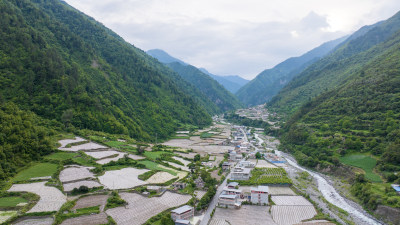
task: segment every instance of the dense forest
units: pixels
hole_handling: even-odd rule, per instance
[[[316,48],[298,57],[292,57],[280,63],[273,68],[264,70],[251,81],[237,91],[236,95],[246,106],[252,106],[262,104],[268,101],[274,96],[289,82],[297,75],[310,65],[333,50],[337,45],[344,41],[346,37],[344,37],[331,41],[327,42]]]
[[[326,171],[334,171],[342,166],[343,158],[356,154],[377,160],[377,164],[366,175],[379,174],[378,179],[372,182],[382,182],[381,178],[388,183],[400,183],[400,176],[394,172],[400,171],[400,53],[400,13],[390,19],[369,28],[369,30],[345,43],[332,54],[312,65],[295,79],[270,103],[269,107],[282,112],[287,112],[288,118],[281,132],[281,149],[291,152],[302,165]],[[371,178],[366,179],[362,173],[352,180],[352,193],[359,198],[366,208],[373,211],[380,204],[400,208],[389,186],[371,184]],[[377,187],[385,187],[383,191],[379,192]]]
[[[160,138],[164,138],[171,134],[179,125],[187,123],[203,126],[211,122],[210,116],[189,96],[190,91],[186,82],[177,75],[140,50],[125,42],[114,33],[93,20],[59,1],[1,1],[1,22],[0,53],[2,57],[0,70],[1,94],[5,100],[17,103],[21,108],[30,110],[44,118],[62,121],[67,126],[71,125],[76,127],[115,133],[128,134],[137,139],[150,140],[156,132]]]
[[[204,95],[208,97],[212,104],[207,107],[211,107],[215,104],[215,109],[214,114],[221,113],[227,111],[236,109],[242,107],[242,105],[238,99],[234,95],[228,91],[220,84],[215,80],[195,67],[190,65],[183,65],[178,62],[175,62],[167,64],[170,68],[176,72],[185,80],[193,85],[201,91]]]
[[[50,140],[51,136],[66,129],[70,131],[85,129],[128,135],[139,141],[154,141],[156,135],[160,139],[165,139],[175,132],[180,126],[191,125],[202,127],[211,123],[211,116],[200,104],[200,100],[192,86],[177,74],[142,51],[129,44],[113,32],[91,18],[68,6],[65,2],[56,0],[44,1],[6,0],[0,2],[0,135],[0,176],[2,180],[11,175],[21,166],[50,152],[54,145]]]

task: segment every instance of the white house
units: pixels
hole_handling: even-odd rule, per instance
[[[250,177],[250,173],[251,169],[247,168],[237,167],[235,167],[233,171],[231,173],[231,179],[234,180],[248,180]]]
[[[268,186],[259,186],[256,188],[251,188],[251,202],[254,204],[261,204],[259,205],[267,204],[269,203],[268,198],[269,193],[269,189]]]
[[[236,195],[238,199],[239,198],[243,198],[243,194],[241,189],[237,189],[226,187],[224,187],[222,193],[226,195]]]
[[[231,208],[239,208],[241,206],[241,202],[238,202],[238,197],[235,195],[229,195],[221,194],[218,199],[218,206],[222,207]]]
[[[255,163],[254,162],[246,161],[240,161],[239,164],[240,167],[249,168],[253,168],[255,167]]]
[[[171,211],[171,218],[175,221],[180,220],[180,221],[184,220],[188,221],[192,218],[194,217],[194,208],[188,205],[184,205],[184,206],[178,208]]]

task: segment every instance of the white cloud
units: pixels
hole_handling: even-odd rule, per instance
[[[247,78],[252,78],[264,69],[269,68],[289,57],[300,55],[325,42],[342,36],[351,32],[366,24],[371,24],[391,16],[400,8],[400,0],[329,0],[324,1],[312,0],[239,0],[235,1],[227,0],[78,0],[65,0],[70,4],[101,22],[116,32],[129,42],[144,50],[159,48],[164,50],[172,55],[196,66],[207,68],[210,72],[222,75],[237,74]]]

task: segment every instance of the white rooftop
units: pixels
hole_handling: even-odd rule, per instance
[[[184,205],[184,206],[178,208],[171,211],[172,212],[177,214],[181,214],[193,209],[194,208],[188,205]]]

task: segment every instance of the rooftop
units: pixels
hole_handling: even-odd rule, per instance
[[[191,210],[194,208],[188,205],[184,205],[184,206],[178,208],[171,211],[172,212],[177,214],[181,214]]]

